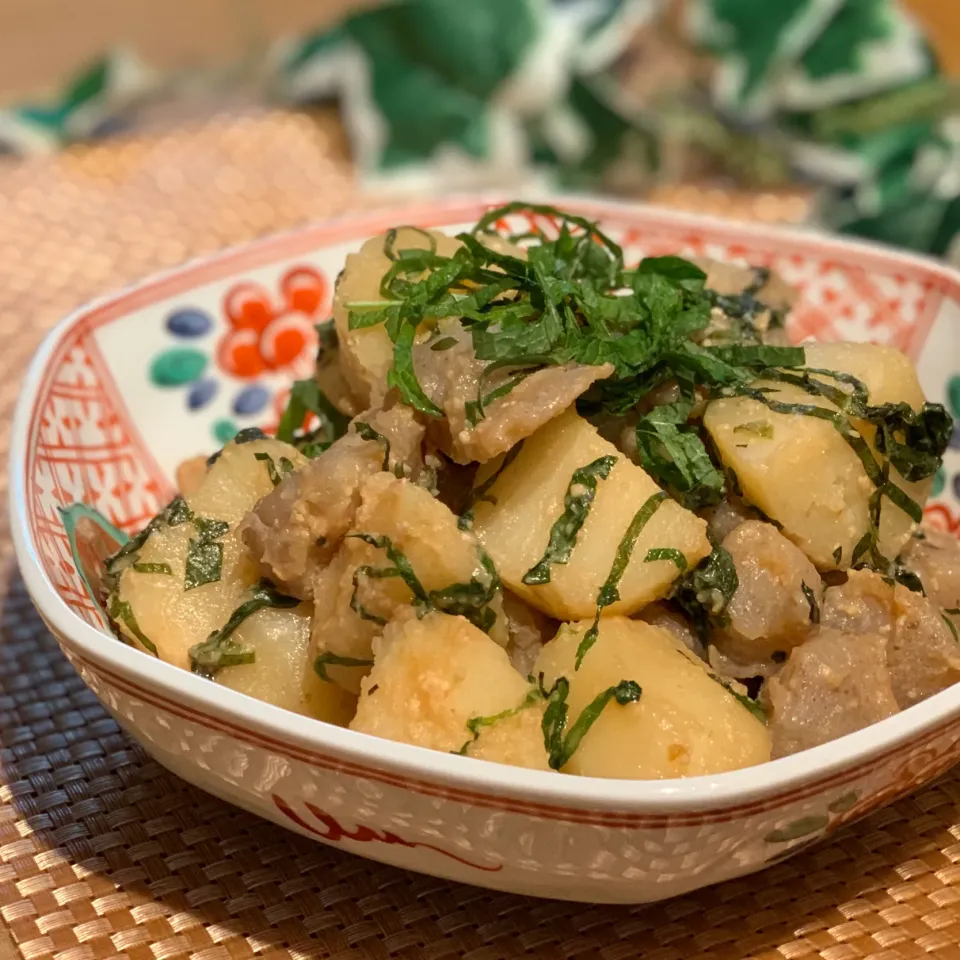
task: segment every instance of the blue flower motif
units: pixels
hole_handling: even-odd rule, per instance
[[[233,400],[233,412],[238,415],[252,415],[261,412],[269,402],[271,394],[267,388],[260,384],[253,384],[241,390]]]
[[[176,337],[187,339],[195,339],[210,333],[213,328],[213,318],[207,312],[194,308],[183,308],[174,311],[167,316],[166,323],[167,330]]]
[[[206,378],[192,383],[187,395],[187,405],[190,410],[199,410],[206,406],[214,399],[218,392],[219,384],[214,378]]]

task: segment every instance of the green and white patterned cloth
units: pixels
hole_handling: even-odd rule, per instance
[[[893,0],[778,0],[774,3],[758,3],[753,0],[704,0],[690,6],[690,37],[715,53],[719,63],[712,79],[711,94],[715,107],[738,123],[762,123],[782,136],[796,173],[828,186],[820,201],[821,220],[828,226],[896,244],[947,255],[960,225],[960,157],[955,94],[941,76],[934,55],[919,28]]]
[[[732,175],[762,188],[787,176],[822,184],[821,219],[828,226],[940,254],[947,254],[960,224],[960,157],[957,120],[948,116],[955,100],[920,29],[894,0],[690,0],[686,8],[685,38],[692,48],[712,55],[711,76],[703,89],[692,82],[662,101],[638,105],[625,88],[619,65],[637,29],[651,29],[665,4],[651,0],[404,0],[350,18],[333,30],[285,46],[277,53],[277,88],[284,96],[297,101],[336,97],[342,105],[360,168],[369,181],[433,187],[548,184],[589,188],[603,187],[611,170],[632,162],[650,181],[664,175],[663,140],[680,130],[693,148],[720,155]]]
[[[602,85],[604,71],[615,62],[630,40],[634,28],[656,12],[652,0],[405,0],[354,16],[331,31],[284,45],[277,53],[277,92],[298,101],[335,97],[340,101],[361,171],[370,181],[433,186],[470,186],[505,183],[551,175],[588,177],[613,160],[630,125],[612,109]]]
[[[44,102],[28,103],[6,109],[0,109],[0,151],[22,154],[51,153],[74,141],[90,139],[113,127],[156,86],[157,78],[131,51],[120,49],[95,61],[73,78],[61,94]]]
[[[669,15],[670,0],[395,0],[346,19],[332,29],[276,45],[269,57],[270,95],[292,105],[334,99],[340,106],[361,176],[371,186],[436,191],[488,187],[515,190],[552,186],[586,190],[624,190],[635,196],[651,186],[694,177],[760,190],[797,181],[818,187],[818,222],[829,227],[960,260],[960,90],[944,78],[921,30],[895,0],[687,0],[680,28]],[[131,58],[113,56],[96,63],[55,102],[0,111],[0,147],[26,154],[90,137],[112,120],[128,117],[157,81]]]

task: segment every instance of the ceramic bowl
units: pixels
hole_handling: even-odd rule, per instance
[[[128,533],[140,528],[172,494],[175,467],[184,459],[213,449],[242,427],[275,423],[288,383],[312,370],[316,321],[324,318],[343,258],[367,237],[399,222],[455,229],[472,223],[491,205],[485,201],[453,200],[340,219],[269,239],[193,263],[99,301],[63,321],[47,338],[26,376],[15,419],[10,462],[11,511],[18,558],[29,593],[71,662],[117,720],[160,763],[195,785],[292,830],[361,855],[430,874],[507,891],[594,902],[640,902],[660,899],[761,869],[936,777],[960,758],[960,685],[883,722],[819,748],[757,767],[710,777],[658,782],[613,781],[525,770],[376,739],[280,710],[156,660],[113,639],[87,589],[95,571],[91,559],[116,532],[69,505],[83,501]],[[595,219],[624,245],[629,263],[643,254],[697,254],[771,266],[802,291],[789,324],[793,338],[869,340],[896,345],[914,358],[929,399],[960,406],[960,275],[938,263],[880,248],[765,226],[737,224],[657,209],[574,199],[557,202]],[[954,532],[960,524],[956,492],[960,452],[950,449],[928,515]]]

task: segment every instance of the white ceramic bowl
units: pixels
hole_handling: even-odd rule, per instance
[[[960,758],[960,686],[840,741],[759,767],[708,777],[659,782],[612,781],[525,770],[376,739],[282,711],[168,665],[113,639],[83,585],[91,521],[73,513],[66,531],[59,509],[83,500],[128,532],[140,528],[173,493],[172,473],[180,460],[210,450],[232,428],[273,423],[287,383],[312,369],[314,321],[322,319],[344,255],[368,236],[398,223],[454,228],[474,222],[491,204],[467,199],[341,219],[232,250],[155,278],[84,308],[62,322],[44,342],[25,379],[15,419],[10,462],[11,511],[17,553],[27,588],[68,658],[122,726],[159,761],[186,780],[288,828],[369,857],[435,875],[509,891],[586,901],[639,902],[660,899],[760,869],[934,778]],[[650,253],[700,254],[772,266],[803,291],[790,325],[794,338],[866,339],[898,345],[916,360],[929,399],[960,404],[960,275],[940,264],[880,248],[763,226],[742,225],[650,208],[562,198],[557,203],[595,218],[626,247],[628,262]],[[950,531],[960,527],[953,480],[960,452],[949,450],[939,496],[927,513]]]

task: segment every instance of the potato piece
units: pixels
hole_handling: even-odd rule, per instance
[[[706,287],[726,297],[738,299],[748,290],[752,290],[756,301],[767,307],[751,318],[750,325],[768,342],[784,340],[784,346],[790,342],[783,336],[783,331],[774,324],[774,312],[784,315],[797,299],[798,291],[786,283],[777,273],[768,271],[762,272],[755,267],[714,260],[709,258],[694,258],[693,262],[707,273]],[[703,342],[730,342],[731,335],[735,341],[742,322],[730,316],[721,307],[714,307],[710,323],[704,333]]]
[[[321,654],[361,661],[357,666],[326,665],[325,670],[332,683],[354,694],[359,692],[361,679],[367,674],[372,658],[372,644],[381,633],[384,625],[371,619],[365,619],[352,609],[353,579],[357,569],[372,558],[372,548],[362,549],[358,541],[347,539],[329,564],[316,576],[313,589],[315,611],[311,634],[310,660],[314,663]],[[395,591],[394,601],[398,607],[410,601],[409,593],[404,593],[400,582],[384,581],[382,594],[378,599],[382,608],[386,605],[385,592],[392,587]]]
[[[190,670],[189,649],[221,627],[240,604],[248,588],[257,581],[257,572],[245,549],[232,532],[222,539],[223,555],[220,580],[184,591],[185,564],[190,538],[196,536],[196,530],[187,522],[174,527],[163,527],[152,533],[139,552],[138,566],[167,563],[173,574],[139,572],[131,566],[122,571],[115,596],[121,604],[128,604],[139,631],[155,646],[158,658]],[[132,645],[148,649],[139,639],[128,618],[117,616],[117,626]]]
[[[249,440],[244,443],[228,443],[211,466],[200,488],[186,500],[195,514],[226,521],[231,527],[240,522],[252,505],[267,495],[274,487],[274,479],[271,475],[269,456],[279,473],[284,473],[279,462],[285,457],[297,471],[309,461],[295,446],[265,436],[262,440]]]
[[[433,613],[419,620],[412,611],[404,611],[388,625],[382,638],[376,642],[376,660],[370,675],[363,680],[361,697],[350,729],[442,751],[458,751],[473,738],[466,724],[473,718],[491,716],[521,707],[530,692],[530,684],[512,667],[504,650],[463,618]],[[506,718],[482,729],[478,740],[467,748],[469,753],[487,759],[546,769],[546,753],[539,724],[540,705],[534,704],[521,711],[532,715],[532,719]]]
[[[175,472],[176,486],[181,496],[188,497],[197,492],[205,479],[208,468],[207,455],[198,455],[180,463]]]
[[[233,526],[241,520],[253,505],[274,489],[275,484],[267,457],[271,459],[278,474],[283,475],[281,460],[285,457],[297,471],[309,462],[293,445],[270,438],[265,438],[240,443],[232,442],[226,445],[208,471],[201,487],[191,496],[186,498],[189,505],[196,514],[222,520]]]
[[[862,381],[868,387],[870,403],[906,402],[914,409],[919,409],[926,399],[918,379],[914,365],[902,352],[892,347],[867,343],[846,342],[814,343],[804,345],[807,367],[847,372]],[[824,378],[825,382],[835,382],[828,378]]]
[[[529,603],[561,621],[593,616],[599,591],[610,572],[619,542],[638,509],[661,488],[639,467],[633,464],[571,408],[525,441],[518,456],[508,465],[489,490],[490,502],[480,502],[475,509],[474,531],[493,558],[503,582]],[[674,548],[682,552],[691,567],[710,552],[705,522],[669,499],[662,503],[641,532],[619,586],[621,600],[605,609],[610,613],[631,613],[665,594],[680,572],[671,560],[643,561],[652,548]],[[606,455],[616,456],[617,461],[607,478],[598,480],[595,498],[566,565],[552,564],[549,583],[532,586],[523,583],[523,576],[543,557],[553,523],[563,514],[565,494],[575,471]]]
[[[871,405],[905,402],[918,411],[926,400],[913,363],[897,349],[873,344],[838,342],[806,346],[807,366],[846,372],[860,379],[867,386]],[[887,499],[881,505],[878,546],[883,555],[892,559],[906,546],[917,524]],[[896,470],[891,469],[891,479],[922,508],[930,495],[934,478],[911,482],[904,480]],[[858,420],[853,424],[873,448],[875,430],[869,423]]]
[[[588,704],[603,691],[625,680],[635,680],[643,690],[639,700],[623,706],[611,701],[588,731],[563,771],[579,775],[636,779],[659,779],[711,774],[764,762],[770,758],[770,737],[764,724],[709,673],[704,665],[667,631],[649,624],[620,617],[601,618],[598,640],[585,656],[578,672],[574,668],[577,649],[590,622],[566,624],[543,650],[536,666],[549,689],[559,676],[569,679],[568,729]]]
[[[696,257],[691,260],[707,274],[705,287],[725,296],[736,296],[751,288],[755,289],[755,296],[758,301],[778,311],[785,312],[791,308],[797,299],[798,291],[786,283],[780,275],[772,271],[767,272],[765,277],[756,267],[736,264],[704,257]],[[757,287],[758,279],[763,282]]]
[[[542,700],[531,704],[511,715],[502,718],[481,729],[478,738],[466,748],[465,754],[474,758],[533,769],[550,770],[542,728],[542,722],[545,705]]]
[[[201,485],[186,501],[195,517],[226,522],[231,530],[219,539],[224,548],[220,579],[185,591],[184,580],[189,541],[198,537],[197,526],[188,520],[172,526],[163,522],[146,540],[136,559],[139,570],[129,565],[120,575],[117,598],[128,605],[139,629],[157,648],[159,657],[189,670],[189,649],[223,626],[237,608],[249,599],[259,572],[236,533],[237,522],[264,496],[274,489],[269,463],[279,472],[282,457],[299,468],[307,461],[295,448],[278,441],[266,439],[228,444],[204,476]],[[239,625],[231,639],[240,646],[254,651],[257,660],[251,664],[225,667],[216,674],[215,682],[295,712],[344,725],[353,714],[354,698],[317,677],[308,658],[310,607],[293,609],[264,608],[252,614]],[[172,573],[140,572],[145,564],[168,564]],[[139,643],[134,631],[121,619],[120,628],[134,643]]]
[[[216,682],[242,693],[297,713],[345,726],[355,713],[356,698],[333,684],[323,682],[314,670],[308,655],[312,609],[307,604],[295,609],[261,609],[246,619],[232,636],[236,642],[256,652],[255,663],[225,667],[215,677]]]
[[[196,517],[227,522],[231,530],[221,538],[223,557],[219,580],[184,590],[185,569],[190,540],[199,536],[193,523],[185,522],[172,526],[161,523],[139,550],[138,564],[168,564],[172,574],[139,571],[131,565],[122,570],[115,597],[127,605],[140,631],[154,644],[160,658],[189,670],[189,648],[223,625],[245,597],[246,592],[258,579],[258,571],[236,533],[236,525],[257,501],[273,489],[267,461],[256,459],[257,454],[268,456],[278,465],[283,456],[299,467],[306,461],[295,448],[279,441],[268,439],[228,444],[206,474],[201,486],[186,502]],[[119,627],[132,644],[142,646],[134,630],[120,618]]]
[[[725,465],[733,470],[745,499],[754,504],[781,526],[783,534],[797,544],[820,569],[844,569],[849,565],[854,548],[868,527],[868,500],[874,488],[856,454],[829,422],[809,416],[776,414],[759,401],[743,397],[716,400],[707,407],[704,422]],[[799,387],[780,385],[772,396],[781,402],[832,407],[827,401],[811,397]],[[840,561],[833,558],[839,548]]]
[[[354,533],[388,537],[395,548],[403,553],[427,592],[476,580],[483,585],[490,582],[490,574],[483,568],[475,537],[459,529],[453,512],[419,486],[383,472],[367,479],[360,488],[360,505],[355,516]],[[359,574],[357,600],[366,614],[366,618],[352,608],[354,576],[359,567],[383,568],[391,566],[385,551],[355,537],[347,537],[331,564],[319,573],[314,582],[315,615],[313,629],[313,657],[326,653],[368,661],[374,639],[381,633],[383,624],[414,599],[412,593],[400,577],[377,578]],[[365,668],[330,666],[327,671],[333,681],[356,693]],[[496,618],[490,632],[502,647],[508,643],[507,625],[499,591],[489,605]]]
[[[744,397],[717,400],[709,405],[703,419],[724,463],[734,471],[745,498],[782,526],[783,533],[796,543],[821,570],[848,569],[856,545],[869,527],[868,501],[875,488],[854,450],[830,422],[804,415],[775,413],[759,401]],[[866,382],[872,404],[904,400],[917,408],[924,400],[911,363],[895,349],[865,344],[826,344],[807,347],[808,365],[851,373]],[[885,498],[881,506],[879,548],[886,557],[894,558],[907,542],[915,525],[894,503]],[[789,384],[757,384],[775,390],[772,399],[837,410],[830,402]],[[922,507],[929,494],[931,479],[909,484],[891,470],[891,479]],[[858,420],[852,423],[871,444],[874,429]]]
[[[333,314],[339,341],[340,362],[343,374],[360,410],[380,404],[386,391],[386,377],[393,360],[393,346],[383,325],[351,331],[348,324],[351,303],[375,303],[382,300],[379,284],[392,263],[384,251],[386,234],[368,239],[358,252],[347,256],[344,269],[337,283],[333,304]],[[459,241],[439,231],[424,231],[402,226],[395,232],[394,249],[428,249],[433,240],[440,255],[451,256],[461,245]]]

